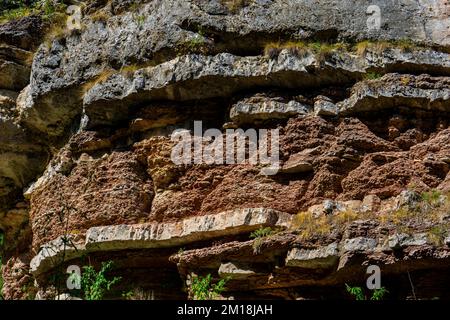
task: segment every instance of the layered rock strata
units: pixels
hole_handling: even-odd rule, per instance
[[[212,275],[213,281],[228,279],[223,297],[237,299],[260,298],[289,299],[348,298],[344,284],[364,285],[368,265],[379,265],[390,299],[448,297],[450,259],[450,41],[448,5],[445,1],[402,2],[380,1],[382,31],[369,28],[366,4],[356,1],[277,1],[168,0],[128,2],[130,1],[87,1],[81,29],[44,38],[41,18],[33,16],[0,25],[0,229],[5,299],[52,299],[74,295],[60,280],[69,265],[99,265],[105,261],[114,261],[113,273],[123,279],[107,298],[119,298],[131,290],[144,299],[188,298],[193,277]],[[172,153],[176,144],[170,134],[179,129],[194,131],[194,121],[202,121],[203,131],[216,127],[225,139],[228,129],[278,129],[280,166],[276,175],[262,175],[262,165],[248,161],[240,164],[174,163]],[[196,137],[202,146],[208,139]]]

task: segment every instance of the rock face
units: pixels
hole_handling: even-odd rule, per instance
[[[450,83],[448,83],[448,77],[437,77],[435,78],[424,75],[416,77],[409,75],[390,74],[378,80],[360,83],[352,89],[352,96],[346,101],[340,103],[340,112],[344,115],[348,115],[360,112],[370,112],[376,110],[380,110],[380,105],[385,108],[394,108],[400,106],[407,106],[411,108],[421,108],[427,110],[438,110],[446,112],[449,105],[450,93]]]
[[[44,242],[49,241],[64,233],[66,227],[70,233],[74,231],[83,232],[90,227],[119,223],[136,223],[141,220],[145,220],[149,213],[153,195],[153,185],[139,163],[129,152],[118,152],[96,160],[87,158],[80,161],[67,177],[58,172],[32,194],[30,217],[32,217],[32,233],[40,235],[33,244],[37,248]],[[72,187],[75,183],[78,187],[75,192]],[[55,213],[48,217],[49,212]]]
[[[20,21],[14,21],[0,26],[0,230],[5,240],[1,249],[8,256],[11,251],[22,250],[22,246],[29,240],[28,211],[23,195],[23,189],[41,174],[50,156],[48,148],[17,121],[19,114],[16,107],[16,101],[20,91],[29,83],[33,50],[39,45],[41,36],[39,33],[42,28],[42,23],[40,17],[27,17]],[[15,294],[11,297],[21,297]]]
[[[91,252],[99,252],[122,250],[130,250],[169,247],[174,247],[221,237],[237,235],[255,230],[260,227],[273,227],[286,228],[289,224],[291,216],[288,214],[262,208],[253,208],[224,212],[219,214],[190,218],[175,223],[156,223],[133,225],[114,225],[102,227],[94,227],[87,230],[85,237],[85,243],[80,243],[80,234],[73,234],[67,238],[61,237],[45,244],[31,262],[31,273],[39,275],[58,265],[61,259],[73,259]]]
[[[328,246],[323,248],[308,250],[295,248],[290,251],[286,259],[286,266],[295,267],[299,267],[307,269],[312,269],[331,268],[337,263],[338,259],[338,248],[337,244],[332,244]]]
[[[450,279],[450,41],[448,4],[443,1],[378,1],[380,21],[363,1],[284,1],[166,0],[134,1],[87,1],[80,30],[45,30],[40,16],[31,16],[0,25],[0,240],[4,299],[77,299],[76,294],[57,281],[58,273],[71,265],[99,267],[103,261],[114,261],[114,273],[124,279],[107,298],[120,298],[119,291],[133,292],[142,299],[187,299],[193,276],[212,275],[213,281],[226,280],[225,299],[274,298],[292,299],[347,298],[345,284],[364,285],[368,265],[380,266],[384,284],[394,300],[411,297],[411,276],[419,298],[448,298]],[[266,175],[264,157],[276,160],[276,170]],[[257,141],[239,148],[239,137],[250,140],[254,131]],[[180,163],[173,159],[181,145],[184,157]],[[259,154],[251,154],[254,145]],[[245,161],[238,161],[240,151]]]

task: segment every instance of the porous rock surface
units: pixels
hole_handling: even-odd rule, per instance
[[[147,291],[150,299],[187,298],[192,276],[211,274],[214,280],[229,279],[223,296],[236,299],[263,298],[286,299],[347,298],[345,283],[363,285],[368,264],[381,266],[383,281],[393,298],[435,298],[448,298],[450,279],[450,50],[449,4],[445,1],[378,1],[381,12],[381,31],[368,28],[367,3],[360,1],[325,0],[252,1],[194,0],[114,1],[86,1],[81,30],[66,32],[54,38],[45,38],[40,16],[30,16],[0,25],[0,232],[4,299],[71,299],[71,292],[54,281],[56,274],[70,265],[100,265],[102,261],[114,261],[114,272],[124,279],[119,289]],[[177,129],[194,131],[194,121],[202,121],[203,129],[217,128],[225,139],[227,129],[279,129],[280,168],[275,175],[264,175],[260,165],[249,162],[236,164],[174,163],[171,155],[176,144],[170,135]],[[319,44],[319,49],[303,48],[301,42]],[[267,45],[276,42],[280,48],[263,51]],[[411,278],[417,291],[411,294]],[[330,50],[320,44],[334,44]]]

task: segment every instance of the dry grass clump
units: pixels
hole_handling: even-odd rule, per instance
[[[298,232],[300,240],[308,240],[319,237],[326,236],[334,230],[341,232],[345,231],[346,226],[356,220],[371,217],[371,213],[359,213],[351,209],[345,209],[347,210],[340,211],[334,214],[317,216],[311,212],[300,212],[293,218],[292,225],[292,230]]]
[[[317,236],[324,236],[331,232],[332,228],[331,217],[326,215],[322,215],[316,218],[313,213],[309,212],[299,212],[293,219],[292,223],[292,227],[294,230],[299,232],[299,237],[304,240],[307,240]]]
[[[303,58],[311,54],[315,54],[319,62],[322,62],[329,58],[333,52],[343,51],[348,50],[348,45],[341,42],[337,43],[317,42],[293,41],[289,41],[287,42],[271,42],[266,44],[264,48],[264,54],[270,58],[275,59],[279,55],[282,50],[287,50],[291,54]]]
[[[446,237],[450,235],[450,193],[445,195],[440,192],[432,189],[431,191],[418,194],[408,203],[386,213],[378,214],[375,212],[360,212],[348,209],[330,215],[322,214],[318,215],[312,212],[301,212],[294,216],[291,225],[291,231],[296,232],[301,240],[312,240],[327,236],[332,232],[337,235],[345,231],[346,227],[354,221],[367,219],[378,220],[383,228],[387,227],[389,230],[409,234],[421,232],[427,233],[428,239],[437,246],[442,246]]]
[[[322,62],[326,60],[334,52],[346,52],[356,54],[363,57],[368,52],[374,52],[379,54],[388,49],[398,48],[408,52],[417,46],[409,40],[387,41],[371,41],[367,40],[354,44],[339,42],[334,43],[315,41],[316,42],[306,41],[301,41],[271,42],[266,44],[264,48],[264,54],[272,59],[277,57],[280,52],[284,49],[288,50],[292,53],[302,58],[308,54],[314,53],[319,61]]]
[[[443,225],[444,216],[449,215],[450,211],[450,194],[444,195],[439,191],[435,190],[432,190],[428,192],[424,192],[418,196],[418,200],[414,203],[409,205],[404,205],[386,214],[381,217],[381,222],[386,224],[391,223],[399,229],[415,229],[418,227],[430,225],[433,226],[430,232],[436,234],[437,229],[432,229],[437,225],[442,226]]]
[[[361,218],[361,214],[359,214],[351,209],[347,209],[347,210],[342,211],[337,214],[333,216],[333,223],[339,226],[344,226],[349,223],[358,219],[359,218]]]
[[[276,58],[280,53],[284,49],[288,50],[290,53],[299,57],[304,57],[312,53],[312,51],[305,42],[299,42],[290,41],[285,43],[277,42],[272,42],[267,44],[264,49],[264,54],[272,59]]]
[[[106,22],[111,16],[111,14],[104,10],[98,10],[94,12],[94,13],[90,15],[90,19],[94,22]]]
[[[368,40],[359,42],[354,46],[353,50],[356,54],[360,56],[364,56],[368,52],[374,52],[379,54],[388,49],[392,49],[397,48],[401,49],[405,51],[410,51],[416,47],[417,47],[412,41],[405,39],[406,40],[388,41],[370,41]]]
[[[101,84],[106,82],[113,74],[118,73],[113,69],[105,69],[101,74],[96,77],[94,85],[97,84]]]
[[[427,232],[428,239],[436,246],[440,246],[444,245],[444,241],[445,239],[448,235],[449,226],[447,223],[441,225],[430,228]]]
[[[236,13],[241,9],[251,4],[253,0],[221,0],[222,4],[226,6],[231,13]]]

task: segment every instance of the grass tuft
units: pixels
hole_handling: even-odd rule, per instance
[[[299,237],[304,240],[307,240],[317,236],[323,236],[331,232],[332,226],[330,217],[325,215],[320,216],[316,217],[310,212],[299,212],[294,218],[292,223],[292,227],[299,232]]]
[[[221,0],[222,4],[226,6],[231,13],[236,13],[243,8],[249,5],[254,1],[252,0]]]

